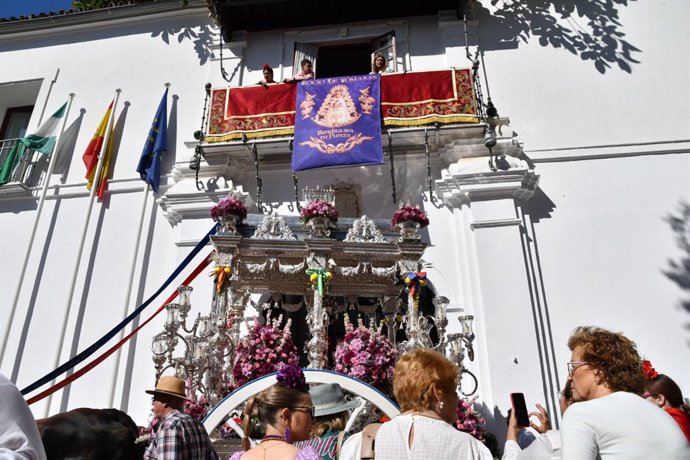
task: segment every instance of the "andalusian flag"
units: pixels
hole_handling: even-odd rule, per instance
[[[166,89],[158,108],[150,129],[137,167],[137,171],[140,175],[141,179],[150,184],[155,193],[159,192],[161,160],[163,154],[167,149],[167,101],[168,89]]]
[[[18,140],[9,154],[0,167],[0,185],[4,184],[10,181],[14,170],[27,150],[30,149],[50,156],[55,146],[57,132],[60,121],[64,115],[68,104],[66,103],[40,126],[36,132]]]
[[[87,187],[88,191],[92,189],[99,157],[106,136],[107,126],[112,112],[113,102],[111,102],[86,149],[83,155],[83,160],[87,170],[85,176],[88,180]],[[111,127],[111,132],[110,139],[103,155],[105,155],[100,174],[97,195],[99,199],[103,198],[109,170],[110,161],[112,146],[112,134],[113,130]]]

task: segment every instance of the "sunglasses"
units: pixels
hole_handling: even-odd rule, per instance
[[[296,406],[292,409],[294,410],[303,412],[307,414],[313,419],[315,418],[315,407],[313,406]]]

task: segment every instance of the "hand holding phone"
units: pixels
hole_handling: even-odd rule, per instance
[[[529,414],[526,405],[524,395],[523,393],[511,393],[510,396],[512,405],[512,409],[516,419],[518,426],[523,427],[529,427],[530,425]]]

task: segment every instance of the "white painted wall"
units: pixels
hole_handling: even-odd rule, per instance
[[[534,207],[550,199],[554,209],[537,220],[535,209],[527,209],[523,224],[532,240],[528,249],[518,226],[472,229],[473,221],[522,217],[511,200],[472,202],[462,207],[430,204],[418,195],[426,188],[426,164],[422,152],[395,159],[399,199],[422,202],[432,218],[426,259],[434,265],[429,271],[435,287],[454,304],[477,316],[477,361],[468,365],[480,378],[480,397],[490,415],[507,409],[510,391],[525,391],[529,403],[544,402],[554,382],[564,383],[568,333],[579,324],[597,324],[627,333],[659,370],[672,376],[689,396],[688,314],[677,307],[684,295],[663,273],[668,261],[683,256],[665,219],[682,199],[690,200],[689,63],[688,4],[683,0],[662,3],[634,2],[618,9],[624,38],[639,49],[630,74],[613,67],[601,75],[589,61],[530,38],[504,50],[486,49],[486,63],[493,98],[502,116],[509,116],[528,155],[536,162],[542,194]],[[226,85],[219,72],[217,37],[203,9],[190,9],[140,20],[56,29],[21,37],[0,37],[0,84],[29,79],[44,79],[36,104],[51,114],[71,92],[77,93],[71,120],[84,108],[75,150],[64,183],[49,192],[2,368],[11,375],[30,299],[35,304],[17,377],[20,388],[53,369],[58,336],[87,201],[81,155],[116,88],[123,89],[121,101],[130,103],[123,117],[123,102],[116,111],[122,127],[109,200],[94,207],[69,325],[73,326],[81,301],[85,303],[79,350],[111,328],[121,317],[143,186],[134,171],[165,82],[170,82],[170,155],[165,171],[171,172],[174,160],[184,170],[193,150],[185,146],[199,126],[206,80],[217,86]],[[347,26],[347,38],[379,35],[394,27],[401,61],[410,71],[466,65],[461,23],[435,16]],[[211,225],[210,219],[191,219],[173,227],[149,198],[144,229],[145,237],[135,280],[137,304],[155,290],[190,248],[181,243],[201,237]],[[224,51],[228,73],[239,65],[230,85],[258,82],[262,65],[267,62],[276,68],[276,78],[291,75],[293,41],[342,40],[342,29],[316,28],[294,32],[250,33]],[[2,240],[0,276],[5,293],[0,312],[0,325],[5,323],[34,216],[35,199],[0,198],[0,236]],[[378,167],[358,167],[300,173],[300,186],[332,184],[337,180],[361,183],[364,213],[371,218],[388,218],[393,210],[388,164]],[[116,406],[124,388],[127,410],[140,425],[146,422],[149,398],[142,391],[154,384],[149,340],[161,328],[162,318],[138,334],[130,383],[117,378]],[[115,364],[112,358],[72,386],[67,407],[107,407]],[[291,175],[284,169],[264,170],[263,200],[286,208],[293,196]],[[194,284],[193,305],[197,310],[207,310],[211,283],[204,275]],[[254,195],[254,172],[246,172],[234,183]],[[548,313],[552,332],[545,341],[538,318]],[[534,279],[523,254],[531,249],[530,263],[540,263],[541,275]],[[48,412],[59,412],[61,394],[56,395]],[[434,177],[439,178],[443,164],[434,157]],[[495,31],[479,27],[482,43]],[[43,402],[33,408],[40,417],[48,409]],[[48,98],[49,85],[59,67],[60,72]],[[489,172],[482,158],[481,172]]]

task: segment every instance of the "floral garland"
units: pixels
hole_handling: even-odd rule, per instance
[[[414,206],[409,204],[402,206],[394,212],[392,220],[393,226],[403,222],[411,221],[416,222],[420,224],[420,228],[423,228],[429,225],[429,220],[427,214],[418,207],[418,206]]]
[[[317,199],[308,203],[305,207],[300,210],[300,217],[302,222],[306,223],[311,219],[315,217],[325,217],[329,219],[333,222],[337,222],[339,215],[337,209],[331,204],[325,201]]]
[[[457,409],[457,416],[456,427],[461,431],[468,433],[480,441],[484,442],[484,436],[486,431],[484,426],[485,421],[481,414],[473,408],[473,405],[476,400],[476,396],[470,399],[459,398]]]
[[[236,355],[232,371],[232,376],[235,389],[249,381],[277,371],[283,363],[298,365],[299,355],[293,342],[290,330],[290,320],[288,320],[283,329],[280,328],[282,316],[272,321],[269,315],[264,326],[257,321],[254,322],[254,326],[250,329],[248,335],[241,340],[236,349]]]
[[[214,221],[218,221],[220,218],[231,215],[237,216],[242,223],[247,216],[247,209],[243,202],[233,197],[227,197],[218,201],[218,203],[212,207],[210,213],[211,217]]]
[[[391,342],[374,327],[373,322],[370,328],[366,328],[361,321],[356,329],[345,315],[345,326],[346,332],[344,338],[337,344],[334,356],[336,364],[334,370],[361,380],[385,392],[390,391],[393,374],[393,370],[397,357],[397,351]]]

